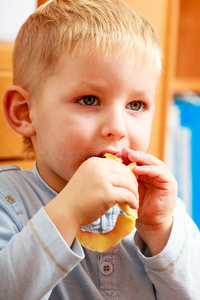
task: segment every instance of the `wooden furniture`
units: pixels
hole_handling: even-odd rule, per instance
[[[23,161],[21,155],[22,137],[13,130],[7,122],[3,112],[3,108],[2,101],[4,93],[7,87],[12,84],[12,64],[11,66],[13,46],[12,44],[6,44],[0,43],[0,97],[1,101],[0,110],[0,165],[8,164],[11,163],[15,163],[26,168],[32,167],[34,161]]]
[[[163,72],[157,94],[156,101],[156,112],[153,124],[152,136],[149,151],[164,161],[165,151],[166,123],[168,106],[173,99],[176,93],[183,93],[187,91],[193,91],[200,94],[200,7],[200,0],[194,0],[189,1],[185,0],[171,0],[173,1],[163,0],[158,1],[156,0],[133,0],[126,0],[127,3],[146,16],[152,23],[155,27],[160,37],[163,50]]]
[[[7,123],[3,112],[3,107],[1,104],[0,109],[0,129],[1,127],[0,136],[1,145],[0,150],[0,155],[1,159],[7,159],[11,157],[15,157],[17,153],[18,155],[20,144],[20,140],[18,136],[14,133],[13,132],[10,127]],[[0,98],[3,99],[4,92],[8,85],[9,86],[12,82],[11,59],[11,58],[13,46],[11,45],[0,44]]]
[[[200,93],[200,61],[199,57],[200,51],[200,0],[194,0],[189,1],[183,0],[175,0],[171,1],[165,0],[123,0],[135,9],[147,17],[154,25],[160,37],[164,55],[163,66],[163,70],[156,96],[156,111],[153,124],[151,141],[149,148],[149,152],[161,159],[164,159],[165,140],[167,109],[170,101],[173,97],[174,93],[189,90],[193,90]],[[25,167],[30,167],[33,163],[32,161],[28,163],[21,160],[21,149],[22,141],[21,136],[14,132],[7,123],[3,114],[2,104],[0,110],[0,165],[8,163],[13,160],[19,165]],[[13,45],[6,45],[0,42],[0,98],[2,99],[5,88],[12,83],[11,57]],[[44,4],[45,0],[38,0],[38,5]]]
[[[163,118],[166,125],[167,111],[168,106],[174,99],[175,94],[180,93],[184,93],[190,91],[197,93],[200,93],[200,20],[199,16],[200,12],[200,0],[194,0],[188,1],[184,0],[175,0],[171,1],[168,1],[169,8],[168,9],[167,36],[167,41],[165,53],[165,84],[163,100],[165,104],[165,109],[163,112]],[[164,159],[165,139],[165,135],[162,143],[163,147],[163,157]],[[166,133],[166,128],[164,127],[162,132]]]
[[[200,1],[198,0],[187,1],[179,0],[175,8],[173,8],[177,10],[177,18],[176,23],[178,24],[176,33],[175,34],[176,51],[175,52],[176,57],[175,60],[174,73],[172,77],[172,92],[182,92],[190,90],[200,93]]]
[[[39,6],[45,3],[47,0],[38,0],[38,6]]]
[[[168,16],[169,12],[169,0],[159,0],[161,1],[154,0],[148,1],[150,0],[124,0],[137,11],[145,16],[154,26],[157,31],[160,38],[164,57],[166,57],[167,37]],[[159,85],[157,91],[155,102],[156,109],[152,126],[152,130],[151,139],[148,151],[150,153],[162,160],[164,157],[164,151],[165,129],[166,117],[165,112],[167,105],[167,98],[165,97],[166,89],[166,80],[165,73],[163,72],[160,79]]]

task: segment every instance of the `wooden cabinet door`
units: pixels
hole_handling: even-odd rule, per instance
[[[150,143],[148,151],[150,153],[162,160],[164,159],[164,146],[166,127],[166,121],[168,102],[168,98],[166,95],[166,70],[167,66],[165,64],[163,67],[164,71],[161,76],[156,96],[155,103],[156,108],[152,127],[152,131]],[[130,0],[124,0],[127,4],[137,11],[143,15],[152,23],[156,30],[160,38],[161,43],[163,52],[164,62],[166,57],[166,52],[168,40],[168,19],[169,7],[170,1],[166,0]]]
[[[3,96],[5,91],[8,86],[12,84],[12,76],[11,65],[12,57],[11,59],[13,47],[14,46],[10,45],[0,44],[0,97],[1,101],[0,110],[0,159],[13,159],[20,158],[21,155],[22,137],[13,130],[8,123],[4,115],[3,108]]]
[[[0,108],[0,159],[20,158],[21,154],[22,137],[13,130],[8,123],[4,115],[3,109],[3,105],[1,105]],[[3,95],[6,88],[11,84],[12,84],[12,79],[10,75],[5,72],[5,74],[4,75],[1,71],[0,74],[0,98],[3,99]]]

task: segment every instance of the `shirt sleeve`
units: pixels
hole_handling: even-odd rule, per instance
[[[84,254],[82,248],[76,239],[75,239],[71,248],[67,245],[57,229],[46,213],[43,207],[41,208],[20,232],[16,233],[17,228],[14,224],[11,226],[11,216],[5,212],[1,212],[1,219],[0,223],[4,225],[1,228],[0,238],[5,240],[6,235],[11,236],[11,231],[13,231],[13,236],[6,245],[0,252],[0,292],[2,299],[21,299],[48,299],[52,289],[84,258]],[[8,227],[6,227],[6,223],[8,223]]]
[[[200,235],[199,230],[190,217],[186,213],[182,201],[179,199],[174,213],[174,222],[170,238],[166,246],[161,253],[153,257],[145,256],[145,246],[137,231],[134,238],[138,254],[141,261],[145,267],[147,273],[155,288],[157,297],[158,300],[179,299],[189,299],[198,300],[200,293],[200,278],[199,274],[200,266],[200,257],[199,253],[200,247]]]

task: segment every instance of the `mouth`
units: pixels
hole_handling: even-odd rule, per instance
[[[123,156],[121,151],[117,149],[106,149],[94,155],[92,155],[93,157],[106,158],[105,154],[109,153],[110,154],[115,156],[119,158],[123,164],[127,165],[131,163],[129,159],[128,158]]]
[[[108,153],[116,156],[120,158],[122,157],[122,156],[121,152],[117,149],[104,149],[104,150],[100,152],[96,155],[95,155],[96,157],[105,158],[105,154]]]

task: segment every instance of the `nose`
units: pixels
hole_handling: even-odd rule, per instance
[[[105,137],[112,137],[117,140],[121,140],[123,138],[127,135],[127,129],[126,125],[125,112],[123,109],[119,108],[115,108],[107,111],[103,119],[102,134]]]

